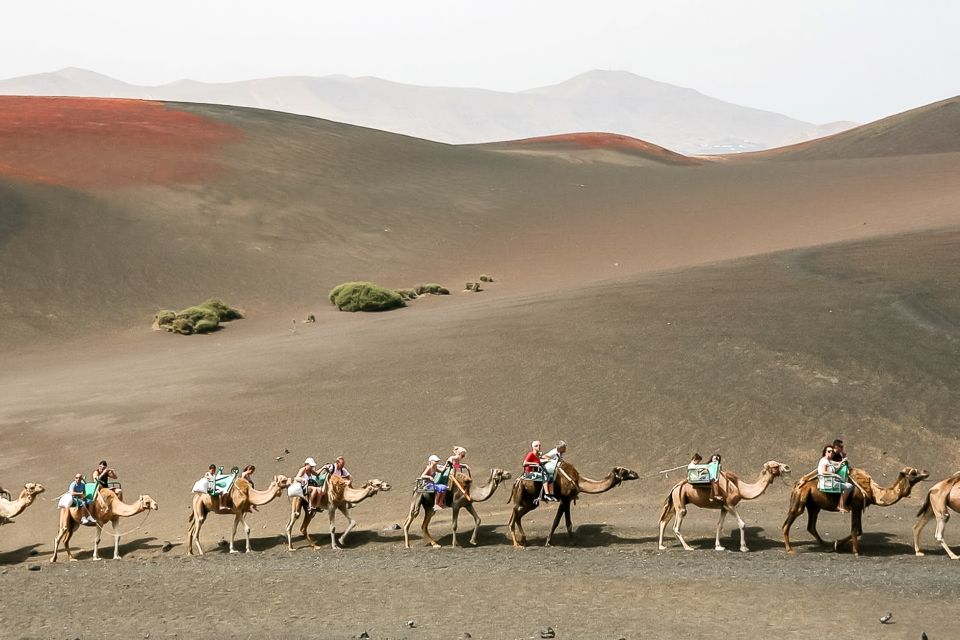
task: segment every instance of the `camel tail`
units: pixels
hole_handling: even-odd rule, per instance
[[[672,497],[673,488],[671,488],[666,497],[662,506],[661,511],[659,517],[659,521],[662,521],[669,516],[673,510]]]
[[[195,519],[195,515],[192,510],[190,511],[188,518],[188,524],[193,525]]]
[[[932,490],[927,492],[923,502],[920,508],[917,513],[917,517],[924,515],[931,507],[930,499],[930,495]]]
[[[801,493],[796,487],[791,493],[787,519],[783,522],[785,527],[790,518],[790,513],[795,513],[797,518],[803,513],[806,507],[805,502],[801,501]]]

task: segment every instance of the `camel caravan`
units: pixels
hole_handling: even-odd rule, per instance
[[[525,515],[546,504],[558,506],[544,544],[549,547],[562,519],[570,543],[574,540],[571,509],[581,494],[599,494],[641,477],[636,471],[617,465],[599,480],[586,477],[564,457],[568,446],[562,441],[545,454],[539,441],[533,441],[516,479],[509,470],[494,467],[475,481],[466,459],[466,449],[457,446],[446,460],[431,454],[424,469],[414,483],[409,510],[402,527],[405,548],[411,548],[409,528],[421,516],[421,540],[435,549],[442,546],[428,529],[435,515],[448,508],[452,518],[452,547],[458,546],[459,513],[464,510],[474,518],[468,544],[477,546],[481,519],[476,507],[492,498],[501,485],[509,485],[507,529],[514,548],[523,548],[527,541],[522,522]],[[289,498],[290,514],[285,529],[288,551],[294,551],[293,530],[300,519],[299,533],[312,550],[320,547],[310,534],[309,525],[318,513],[327,512],[331,548],[340,550],[357,524],[350,511],[381,492],[391,491],[391,484],[375,477],[356,486],[341,455],[331,463],[319,465],[313,457],[306,458],[294,476],[275,475],[263,490],[254,488],[254,466],[234,467],[228,472],[212,464],[193,487],[187,534],[187,555],[204,555],[199,533],[210,514],[233,517],[228,552],[236,554],[235,541],[238,528],[243,527],[246,553],[251,551],[249,514],[285,494]],[[807,512],[807,531],[821,546],[826,546],[816,527],[821,511],[850,514],[850,535],[834,543],[834,551],[849,545],[853,554],[859,555],[863,511],[869,506],[890,507],[911,494],[912,486],[930,477],[927,471],[905,466],[889,486],[880,486],[865,470],[851,466],[840,439],[824,447],[818,465],[792,485],[782,533],[785,552],[794,553],[789,533],[795,520]],[[673,521],[672,532],[684,550],[693,550],[680,532],[689,506],[718,511],[714,548],[722,551],[721,534],[727,514],[737,520],[741,552],[748,551],[744,521],[737,509],[741,502],[759,499],[776,480],[791,474],[789,465],[772,459],[763,464],[752,482],[723,467],[719,453],[706,462],[696,453],[689,463],[653,475],[684,469],[687,475],[671,487],[660,509],[658,547],[663,552],[665,528]],[[126,503],[116,472],[104,459],[90,475],[90,482],[79,472],[58,500],[58,525],[51,562],[57,561],[61,545],[69,560],[76,560],[69,546],[74,533],[84,526],[94,530],[92,557],[97,560],[103,529],[109,522],[114,540],[113,559],[120,559],[119,519],[157,511],[157,502],[146,494]],[[951,510],[960,512],[960,471],[933,485],[925,497],[913,529],[914,554],[921,557],[920,535],[930,520],[936,519],[935,538],[952,561],[960,558],[945,542],[944,532]],[[40,483],[26,483],[16,499],[0,486],[0,525],[9,525],[46,490]],[[337,537],[336,514],[348,521],[343,533]]]

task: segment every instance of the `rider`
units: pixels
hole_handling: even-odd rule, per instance
[[[466,449],[460,446],[453,446],[453,453],[444,463],[439,469],[438,482],[448,488],[451,475],[464,471],[469,475],[470,471],[469,467],[461,461],[466,455]],[[445,507],[445,503],[446,491],[442,492],[438,492],[435,505],[435,509],[441,509]]]
[[[219,512],[229,509],[223,502],[224,490],[217,486],[217,469],[216,465],[211,463],[208,467],[208,469],[204,476],[204,480],[206,480],[209,488],[208,492],[212,497],[214,502],[213,506],[215,511]]]
[[[566,441],[560,440],[554,448],[547,452],[545,456],[546,461],[543,466],[547,482],[546,494],[552,497],[555,493],[556,474],[563,456],[567,449]]]
[[[113,490],[119,498],[123,496],[120,488],[113,489],[109,485],[109,480],[117,480],[118,478],[115,470],[109,467],[106,460],[101,460],[96,468],[91,474],[93,482],[97,483],[99,487]]]
[[[86,498],[85,483],[82,473],[77,473],[68,490],[73,500],[73,506],[81,510],[82,513],[80,522],[82,525],[95,524],[95,520],[90,513],[89,508],[89,502]]]
[[[321,495],[318,484],[317,473],[317,464],[313,457],[309,457],[304,460],[303,465],[298,471],[294,479],[302,484],[306,502],[307,510],[310,511],[321,508],[319,502]]]
[[[838,479],[842,485],[842,489],[838,505],[838,512],[845,513],[849,512],[845,503],[847,498],[852,492],[853,488],[853,484],[849,482],[841,475],[837,473],[838,468],[840,465],[833,460],[835,450],[832,445],[826,445],[823,450],[822,458],[820,460],[817,467],[817,475],[825,477],[832,477]]]
[[[353,477],[345,467],[345,458],[341,455],[336,458],[335,462],[329,465],[330,475],[337,476],[344,479],[349,483]]]
[[[524,475],[534,475],[538,473],[543,475],[542,466],[546,459],[542,454],[541,443],[539,440],[534,440],[531,444],[531,450],[524,459]],[[545,482],[542,486],[544,500],[555,503],[556,499],[550,491],[548,486]]]
[[[707,464],[710,474],[711,496],[711,501],[724,502],[724,496],[719,484],[721,457],[719,453],[714,453]]]
[[[441,460],[439,456],[431,454],[428,459],[428,463],[424,470],[419,477],[419,482],[427,491],[431,491],[435,493],[435,499],[434,510],[437,511],[443,508],[441,499],[441,495],[446,491],[446,486],[437,482],[441,474],[438,465]]]

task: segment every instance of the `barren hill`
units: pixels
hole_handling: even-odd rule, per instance
[[[486,148],[502,152],[558,157],[573,162],[606,162],[616,164],[629,164],[640,166],[647,164],[696,165],[702,163],[697,159],[682,155],[648,142],[627,136],[600,132],[582,132],[540,137],[482,145]]]
[[[799,160],[838,158],[865,158],[960,152],[960,95],[823,138],[755,154],[763,157]]]

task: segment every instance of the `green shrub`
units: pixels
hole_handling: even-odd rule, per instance
[[[449,295],[449,290],[436,283],[431,283],[427,284],[418,284],[415,288],[416,293],[419,295],[425,294],[444,295]]]
[[[244,317],[241,311],[226,304],[218,298],[211,298],[200,305],[189,307],[179,312],[163,310],[154,315],[154,328],[187,335],[195,333],[206,333],[218,329],[220,321],[227,321]]]
[[[411,300],[417,298],[418,296],[415,290],[411,289],[397,289],[396,292],[400,295],[403,300]]]
[[[404,301],[400,294],[395,291],[381,287],[369,282],[348,282],[337,286],[330,292],[329,299],[334,304],[342,311],[384,311],[406,306]]]

